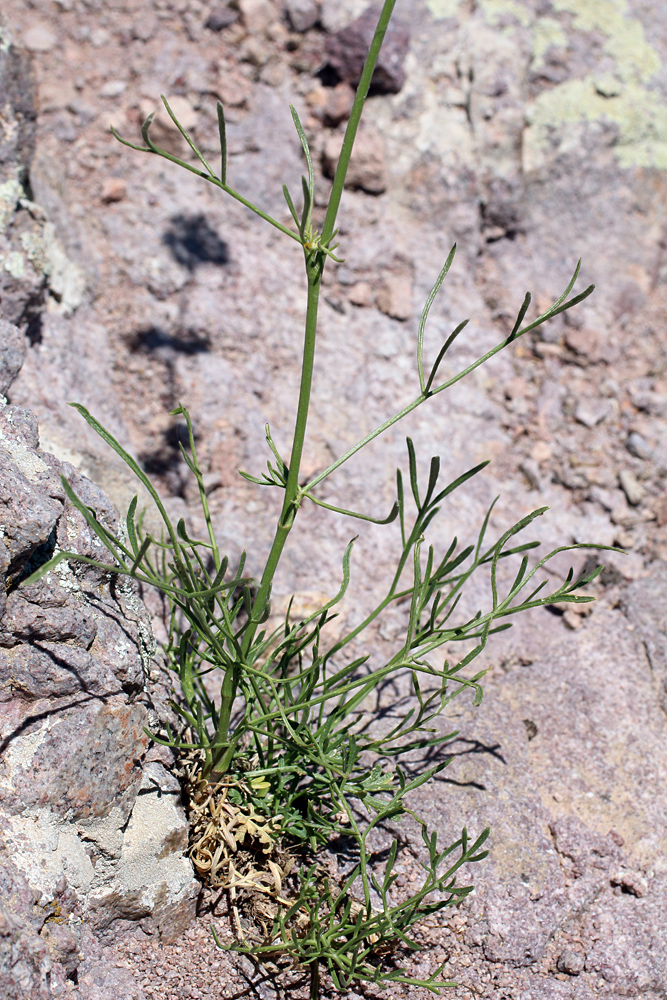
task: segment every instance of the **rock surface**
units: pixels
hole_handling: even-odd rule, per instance
[[[463,708],[456,715],[455,726],[476,737],[454,744],[456,799],[445,781],[426,810],[452,837],[460,814],[474,827],[489,823],[492,829],[491,856],[474,874],[476,893],[466,910],[460,937],[450,956],[448,971],[485,997],[494,989],[510,990],[510,996],[549,996],[548,983],[574,983],[572,997],[661,997],[667,982],[667,947],[658,916],[667,906],[667,718],[664,705],[667,566],[656,562],[646,576],[625,588],[619,608],[600,607],[581,629],[533,661],[509,664],[491,676],[481,708],[473,713]]]
[[[356,87],[359,81],[377,22],[380,6],[372,5],[358,18],[327,39],[326,52],[329,64],[342,80]],[[409,33],[404,22],[399,20],[400,10],[388,27],[370,88],[376,93],[399,93],[405,81],[404,63],[409,44]]]
[[[106,495],[72,468],[40,449],[35,415],[4,400],[0,414],[0,703],[0,876],[2,907],[0,914],[0,991],[8,1000],[62,995],[68,981],[79,982],[79,996],[93,998],[128,989],[124,995],[140,997],[130,972],[116,968],[97,941],[118,941],[123,930],[144,921],[144,929],[172,941],[192,919],[197,886],[187,857],[187,830],[177,781],[156,758],[151,761],[145,728],[156,725],[158,718],[147,684],[159,705],[161,684],[150,620],[133,587],[89,565],[62,563],[39,582],[25,587],[20,582],[59,548],[103,560],[103,546],[64,492],[61,474],[106,527],[116,530],[119,516]],[[4,323],[0,328],[0,357],[16,356],[16,329]],[[98,983],[102,992],[86,989],[87,981]]]
[[[451,375],[507,335],[527,288],[542,309],[561,293],[580,255],[584,260],[581,286],[596,281],[595,297],[505,353],[342,470],[332,499],[376,513],[390,509],[396,464],[405,464],[404,435],[410,432],[424,461],[439,451],[449,480],[485,458],[493,465],[442,513],[434,544],[473,536],[492,498],[501,494],[490,528],[497,533],[536,506],[552,507],[539,524],[544,546],[588,539],[621,546],[627,555],[609,554],[592,615],[538,613],[499,638],[487,660],[494,668],[480,712],[460,708],[461,750],[428,805],[443,834],[493,823],[493,855],[474,875],[479,890],[447,927],[428,930],[425,972],[449,956],[462,994],[545,1000],[665,996],[667,972],[659,915],[665,908],[664,837],[664,564],[667,559],[667,391],[664,319],[667,308],[667,125],[667,7],[636,0],[413,1],[406,9],[410,29],[398,88],[372,97],[365,112],[382,191],[346,190],[342,206],[341,264],[325,277],[316,403],[309,426],[305,472],[320,469],[417,392],[413,357],[419,310],[454,240],[460,249],[426,329],[427,360],[462,318],[474,317],[449,354]],[[11,94],[1,139],[4,230],[0,237],[0,303],[4,317],[28,332],[27,361],[8,392],[16,422],[35,410],[46,450],[93,479],[125,507],[133,488],[65,402],[74,399],[90,407],[179,501],[196,530],[195,494],[178,451],[181,433],[166,415],[181,399],[192,408],[218,532],[233,559],[246,546],[255,572],[272,534],[275,499],[236,478],[236,468],[260,469],[265,461],[264,422],[284,449],[289,446],[302,320],[298,252],[196,179],[115,145],[106,129],[110,119],[130,140],[163,91],[178,97],[207,156],[216,163],[215,99],[228,105],[229,181],[287,223],[280,184],[297,193],[303,168],[287,105],[296,103],[319,166],[329,170],[349,113],[349,71],[334,53],[338,39],[371,7],[365,0],[220,3],[120,3],[104,11],[69,0],[58,7],[5,0],[4,15],[31,46],[40,102],[31,101],[26,57],[3,48],[1,92]],[[94,655],[102,621],[76,615],[55,586],[39,600],[10,598],[0,652],[15,660],[22,705],[50,683],[68,691],[78,676],[120,711],[126,681]],[[350,524],[304,509],[301,546],[290,549],[277,591],[335,591]],[[64,502],[50,464],[44,494],[16,471],[12,486],[35,513],[5,538],[6,560],[21,566],[20,546],[45,545]],[[393,529],[367,528],[356,545],[357,610],[369,605],[374,584],[390,570],[395,544]],[[4,941],[15,935],[28,983],[45,976],[44,937],[7,917]],[[202,987],[202,968],[166,986],[159,961],[149,967],[152,995],[179,1000]],[[98,967],[78,976],[103,1000],[117,992]],[[18,652],[31,635],[40,648],[28,665]],[[140,719],[115,715],[128,734],[141,733]],[[168,947],[156,953],[187,971],[187,961]],[[128,783],[117,807],[124,816],[136,786]],[[61,967],[72,961],[63,935]]]

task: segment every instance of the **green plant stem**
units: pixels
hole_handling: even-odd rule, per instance
[[[299,475],[311,393],[317,330],[319,295],[326,254],[321,251],[310,251],[305,249],[308,290],[304,346],[298,407],[284,501],[272,544],[253,606],[252,615],[243,638],[243,651],[245,655],[249,652],[268,600],[276,571],[303,494],[299,486]],[[357,89],[336,170],[322,230],[321,244],[326,247],[333,237],[336,219],[354,142],[383,40],[394,8],[396,0],[385,0]]]
[[[269,597],[272,584],[283,550],[293,524],[300,500],[299,473],[303,450],[311,395],[317,332],[318,307],[322,273],[326,256],[322,251],[305,252],[308,282],[308,291],[300,388],[291,455],[283,504],[269,555],[267,559],[256,598],[253,603],[252,618],[244,634],[242,646],[245,655],[249,652]]]
[[[396,0],[385,0],[368,53],[357,89],[336,169],[321,236],[322,243],[326,246],[332,238],[350,159],[360,120],[380,51],[393,11]]]
[[[310,1000],[319,1000],[320,994],[319,960],[316,959],[310,963]]]

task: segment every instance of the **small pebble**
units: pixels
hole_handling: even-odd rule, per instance
[[[120,178],[106,178],[103,184],[101,195],[101,200],[107,204],[121,201],[125,197],[127,189],[126,181]]]
[[[121,95],[125,90],[127,86],[127,82],[120,80],[111,80],[104,84],[100,91],[100,96],[104,98],[115,98]]]
[[[287,13],[290,24],[293,30],[297,32],[303,33],[311,29],[316,23],[319,17],[320,13],[319,5],[313,0],[286,0],[284,5]]]
[[[646,880],[641,874],[630,871],[621,871],[614,874],[610,877],[610,884],[614,887],[620,887],[623,892],[634,896],[640,898],[646,895],[648,891],[648,885]]]
[[[207,19],[205,23],[205,27],[214,32],[218,32],[232,25],[239,17],[238,11],[233,9],[225,4],[216,4],[211,8]]]
[[[22,38],[23,43],[28,50],[32,52],[47,52],[52,50],[56,44],[57,40],[57,36],[54,32],[48,25],[37,23],[23,33]]]
[[[633,506],[640,504],[645,494],[644,488],[630,469],[620,471],[619,478],[620,485],[626,497],[629,504]]]
[[[650,459],[653,454],[653,450],[645,439],[638,432],[631,432],[626,443],[626,447],[629,452],[636,457],[642,459]]]
[[[606,400],[596,399],[587,400],[583,399],[578,404],[574,414],[575,418],[578,422],[591,429],[604,420],[609,415],[610,409],[609,404]]]
[[[520,465],[520,469],[528,481],[529,485],[531,489],[541,489],[541,477],[539,467],[536,461],[531,458],[525,458]]]
[[[573,976],[579,975],[583,971],[585,964],[585,957],[583,953],[570,948],[566,948],[557,961],[557,966],[560,971],[568,975]]]

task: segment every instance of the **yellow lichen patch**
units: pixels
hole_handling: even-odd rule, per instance
[[[627,79],[638,78],[646,82],[660,69],[660,60],[657,52],[646,40],[643,26],[639,19],[628,17],[628,6],[626,0],[553,0],[553,9],[573,14],[573,29],[584,32],[598,32],[607,37],[603,50],[612,57],[621,76]]]
[[[595,32],[604,36],[603,52],[613,60],[613,70],[567,81],[539,95],[528,111],[529,128],[524,135],[524,168],[528,171],[539,168],[543,163],[551,140],[556,136],[562,149],[567,149],[568,136],[563,135],[563,126],[573,127],[580,123],[606,120],[617,126],[618,136],[614,150],[621,167],[637,166],[667,169],[667,112],[658,94],[646,86],[661,66],[659,55],[646,39],[644,27],[638,19],[629,17],[626,0],[553,0],[553,7],[558,11],[572,14],[572,29],[581,32]],[[546,50],[544,37],[540,43],[536,34],[534,46],[535,59],[539,60]],[[537,21],[534,30],[541,31]],[[570,137],[576,145],[576,136]]]
[[[650,92],[636,82],[624,85],[620,94],[608,96],[605,83],[590,75],[582,80],[571,80],[538,96],[528,114],[529,126],[524,136],[524,168],[529,171],[540,166],[551,137],[564,126],[573,126],[586,121],[608,120],[618,126],[618,137],[614,152],[622,167],[640,166],[667,169],[667,111],[657,94]]]
[[[533,25],[532,48],[532,59],[531,68],[535,70],[540,68],[544,63],[544,58],[548,50],[552,48],[567,48],[567,36],[561,24],[555,19],[548,17],[539,17]]]

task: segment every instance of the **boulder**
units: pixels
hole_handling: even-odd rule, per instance
[[[146,730],[156,725],[166,697],[149,618],[134,585],[87,564],[62,563],[38,582],[27,586],[21,582],[59,548],[104,561],[103,545],[65,494],[62,475],[107,528],[116,530],[119,516],[107,496],[73,468],[40,449],[37,422],[30,411],[4,402],[0,415],[0,703],[0,886],[0,980],[2,996],[40,999],[51,995],[48,984],[66,980],[81,964],[92,982],[108,963],[93,960],[102,946],[138,924],[170,941],[192,920],[198,884],[187,856],[188,832],[177,781],[153,752]],[[0,325],[0,357],[10,357],[16,344],[15,327]],[[118,979],[108,979],[107,988],[124,982],[124,996],[140,995],[123,970]]]
[[[378,19],[379,7],[372,5],[359,17],[327,39],[326,52],[329,64],[342,80],[354,86],[359,82],[365,61]],[[376,93],[399,93],[406,79],[404,64],[409,44],[409,32],[405,22],[395,19],[389,25],[371,84],[372,91]]]

